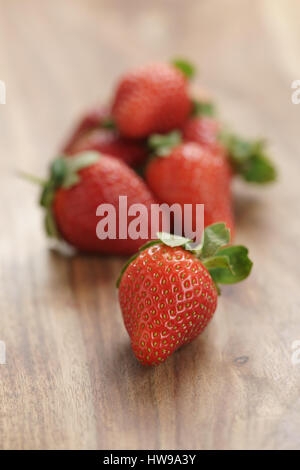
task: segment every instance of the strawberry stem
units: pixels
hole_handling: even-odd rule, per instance
[[[46,185],[47,181],[40,178],[36,176],[23,171],[17,171],[18,176],[25,180],[26,180],[34,184],[36,184],[43,187]]]

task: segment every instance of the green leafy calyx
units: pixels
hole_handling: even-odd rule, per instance
[[[243,246],[230,246],[230,232],[224,223],[216,223],[205,228],[200,246],[192,247],[191,240],[183,237],[179,237],[163,233],[158,234],[160,241],[167,245],[172,247],[181,246],[185,249],[192,252],[202,263],[208,270],[219,292],[219,284],[231,284],[239,282],[246,278],[250,273],[252,267],[252,263],[248,256],[248,250]]]
[[[216,108],[213,102],[207,101],[192,100],[192,116],[195,117],[200,117],[204,116],[211,117],[215,117],[217,114]]]
[[[169,155],[174,147],[178,146],[182,141],[182,135],[180,131],[176,130],[166,134],[152,134],[148,139],[148,148],[152,151],[153,155],[158,156],[165,157]]]
[[[171,61],[171,62],[173,66],[174,66],[182,72],[188,80],[193,79],[196,74],[196,69],[194,65],[188,61],[182,58],[176,58]]]
[[[232,165],[235,172],[241,176],[245,181],[253,183],[263,184],[272,182],[276,180],[277,173],[274,165],[268,156],[266,150],[266,144],[264,140],[247,140],[230,133],[223,131],[220,135],[220,140],[227,150]]]

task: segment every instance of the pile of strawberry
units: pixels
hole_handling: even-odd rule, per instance
[[[179,347],[195,338],[206,326],[216,309],[219,284],[238,282],[248,276],[252,265],[246,248],[230,246],[235,230],[232,202],[231,183],[233,176],[238,175],[248,182],[265,183],[273,181],[276,176],[275,168],[266,154],[263,142],[244,140],[225,130],[216,116],[213,104],[204,99],[191,97],[189,91],[189,80],[194,76],[194,67],[182,60],[177,60],[170,64],[162,63],[147,65],[125,75],[117,87],[111,106],[96,108],[84,116],[65,146],[61,155],[52,162],[48,180],[42,182],[41,204],[45,210],[46,228],[48,235],[63,239],[81,251],[127,255],[139,251],[126,265],[118,282],[120,302],[126,328],[130,336],[134,353],[142,364],[156,365],[163,361]],[[143,203],[149,212],[148,222],[151,235],[150,209],[152,203],[183,204],[205,204],[205,228],[200,246],[193,247],[191,241],[180,236],[158,233],[158,240],[122,238],[100,239],[95,231],[98,221],[97,207],[101,204],[112,204],[116,210],[116,232],[119,233],[119,195],[128,197],[128,206],[138,203]]]
[[[97,239],[94,228],[95,222],[95,206],[101,202],[110,202],[115,200],[119,194],[127,195],[130,203],[147,201],[174,204],[205,204],[205,225],[221,221],[226,223],[233,237],[235,230],[231,190],[232,177],[238,175],[248,182],[266,183],[274,180],[276,176],[274,166],[266,155],[264,142],[244,140],[225,130],[217,118],[213,104],[205,100],[192,98],[189,94],[189,82],[194,74],[193,66],[179,59],[171,64],[161,63],[147,65],[125,75],[117,86],[111,107],[98,107],[85,115],[64,148],[64,155],[74,156],[87,151],[94,151],[116,158],[115,167],[102,174],[106,166],[113,166],[104,157],[97,167],[100,173],[103,201],[98,198],[91,206],[92,215],[80,225],[80,233],[74,230],[74,220],[79,221],[81,212],[77,207],[77,198],[85,197],[77,187],[77,195],[60,192],[54,207],[54,215],[59,231],[66,240],[81,250],[125,254],[136,251],[140,242],[113,243]],[[109,175],[112,171],[121,174],[109,195],[106,186],[110,184]],[[86,184],[86,178],[92,179],[95,169],[82,171],[82,185]],[[136,169],[143,179],[129,170],[128,166]],[[93,215],[93,225],[87,224]],[[66,212],[71,213],[67,219]]]

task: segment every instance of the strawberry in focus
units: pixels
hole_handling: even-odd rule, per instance
[[[125,75],[121,80],[117,88],[112,108],[112,113],[118,129],[123,136],[131,138],[143,138],[148,136],[153,133],[163,133],[182,126],[191,111],[191,102],[188,95],[187,84],[187,79],[182,67],[165,63],[154,63],[139,68]]]
[[[217,306],[219,283],[230,284],[244,280],[251,272],[252,263],[248,257],[248,250],[241,246],[228,246],[230,235],[224,224],[218,223],[205,229],[201,246],[192,249],[190,240],[163,233],[159,234],[160,239],[152,242],[141,248],[139,253],[129,261],[122,271],[118,281],[120,305],[125,326],[130,338],[133,351],[137,359],[144,365],[157,365],[163,362],[177,349],[195,339],[206,327],[213,316]]]

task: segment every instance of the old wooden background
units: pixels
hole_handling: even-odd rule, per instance
[[[6,343],[6,365],[0,365],[0,447],[4,449],[134,448],[177,449],[259,449],[300,448],[300,365],[292,363],[293,343],[300,338],[300,296],[299,281],[300,225],[299,221],[300,107],[291,103],[291,82],[300,78],[300,3],[296,0],[172,0],[146,2],[130,0],[45,0],[0,0],[0,78],[7,86],[6,105],[0,105],[1,182],[0,187],[0,340]],[[108,99],[115,81],[126,68],[155,59],[167,59],[175,55],[185,55],[196,63],[199,70],[199,82],[214,93],[223,117],[240,131],[253,135],[267,136],[280,172],[278,184],[264,189],[250,188],[236,183],[237,240],[248,245],[255,264],[251,278],[239,286],[224,289],[215,318],[203,336],[177,353],[157,369],[141,368],[132,354],[119,311],[114,283],[123,259],[77,256],[67,259],[49,251],[41,226],[41,213],[36,204],[37,189],[16,178],[15,169],[23,169],[43,175],[49,162],[82,110],[94,103]]]

